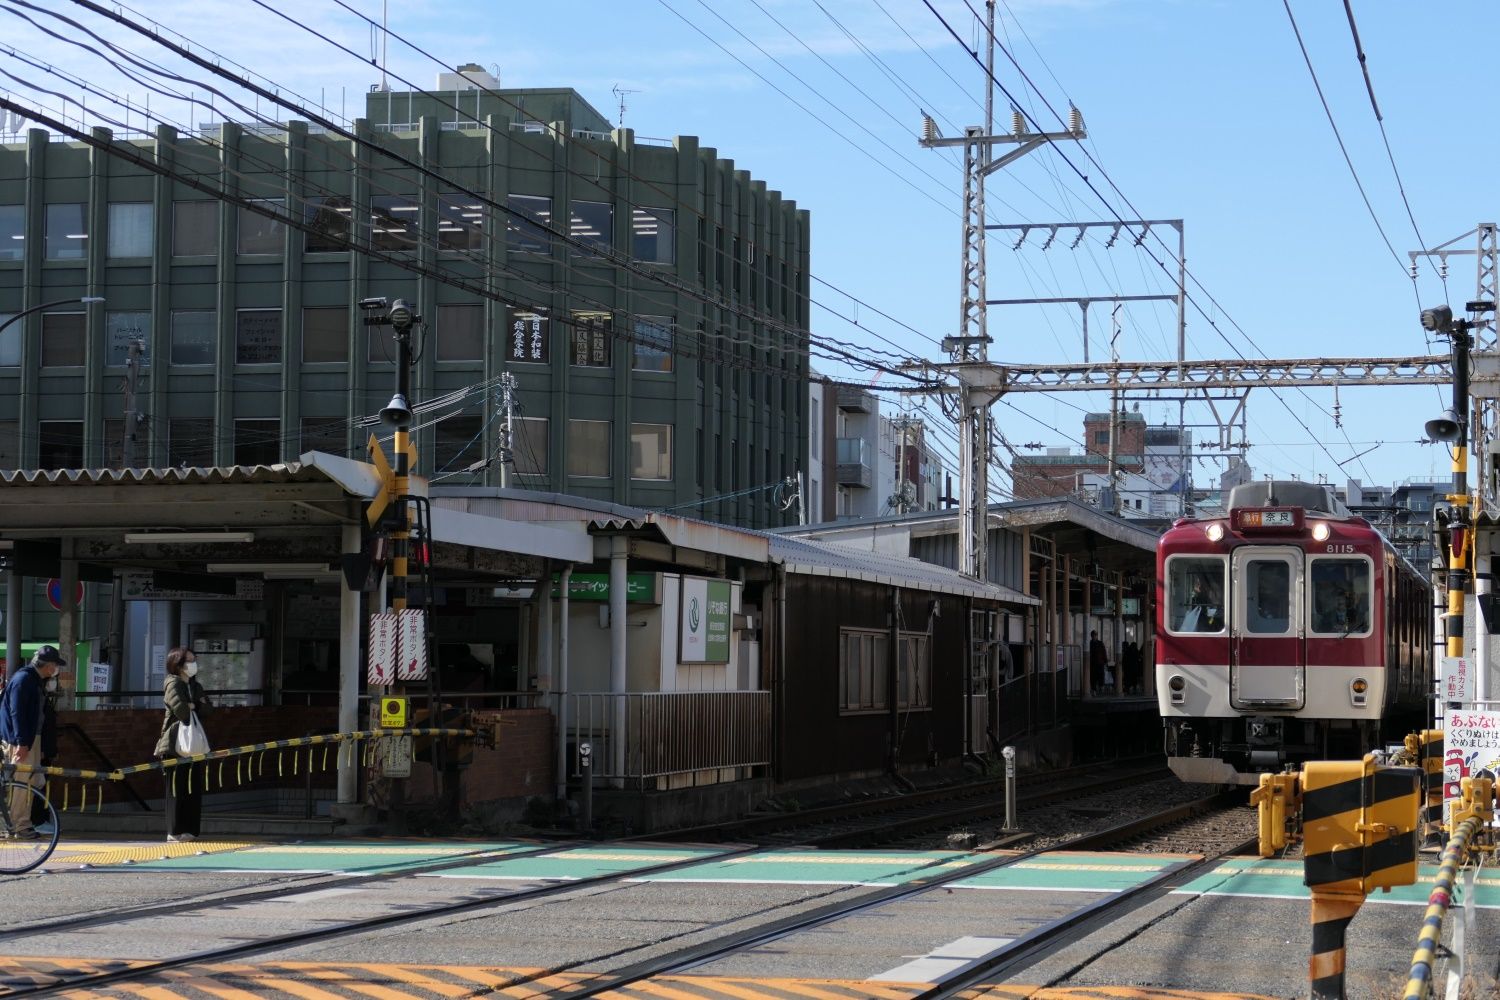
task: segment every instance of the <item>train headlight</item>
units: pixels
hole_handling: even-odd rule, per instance
[[[1331,529],[1327,522],[1316,522],[1312,528],[1312,536],[1316,541],[1321,542],[1327,541],[1331,533]]]
[[[1205,529],[1208,539],[1213,542],[1217,542],[1221,541],[1224,535],[1224,526],[1219,523],[1211,523]]]
[[[1181,705],[1185,703],[1185,694],[1186,680],[1180,675],[1173,675],[1168,682],[1170,703],[1176,705]]]
[[[1364,707],[1367,703],[1368,682],[1363,678],[1356,678],[1350,683],[1351,701],[1355,707]]]

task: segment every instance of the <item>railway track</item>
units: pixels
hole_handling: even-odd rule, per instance
[[[951,855],[940,859],[914,858],[906,880],[848,894],[848,886],[812,894],[797,905],[815,904],[796,913],[783,913],[780,905],[747,915],[758,923],[575,982],[565,990],[568,997],[596,996],[657,977],[669,975],[893,902],[1060,850],[1104,850],[1225,808],[1218,796],[1189,807],[1183,806],[1048,847],[1016,854],[970,853],[957,865]],[[56,978],[0,992],[3,997],[41,996],[63,991],[89,990],[145,980],[178,970],[264,956],[327,941],[461,914],[472,915],[548,896],[593,892],[603,888],[630,889],[625,880],[708,862],[718,862],[754,853],[760,848],[742,847],[641,869],[426,906],[405,907],[379,915],[282,935],[272,935],[158,961],[118,963],[116,967]],[[1233,850],[1225,849],[1195,866],[1173,865],[1145,885],[1083,909],[1021,938],[986,962],[986,969],[1037,958],[1065,942],[1068,933],[1089,920],[1100,920],[1147,889],[1215,862]],[[36,934],[152,921],[167,911],[180,916],[183,904],[169,903],[32,929]],[[298,894],[320,891],[323,885],[290,885],[254,891],[254,899],[295,899]],[[466,857],[412,870],[367,876],[360,881],[376,881],[439,870],[474,861]],[[562,968],[549,968],[511,987],[597,963],[595,958]],[[247,899],[250,894],[200,901],[201,907]],[[956,980],[936,988],[962,989]],[[955,992],[938,992],[931,996],[953,996]],[[818,903],[836,894],[845,897]]]

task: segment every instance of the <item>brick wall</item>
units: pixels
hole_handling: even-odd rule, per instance
[[[472,764],[462,773],[461,802],[466,805],[539,795],[551,795],[555,788],[556,755],[553,714],[548,709],[517,709],[476,713],[476,725],[498,725],[498,737],[494,749],[476,748]]]
[[[115,768],[150,762],[164,716],[162,709],[59,711],[59,753],[57,766],[98,770],[107,767],[78,736],[74,726],[86,734]],[[219,749],[254,743],[304,736],[315,731],[336,731],[337,709],[330,707],[283,706],[224,708],[205,715],[202,721],[212,746]],[[291,776],[289,759],[281,777],[275,774],[274,754],[267,754],[264,774],[245,787],[305,786],[305,752],[297,777]],[[129,779],[136,792],[148,800],[162,796],[162,781],[155,773]],[[331,786],[335,781],[335,751],[329,750],[329,768],[323,771],[321,752],[315,754],[314,787]],[[104,803],[133,801],[117,782],[105,783]],[[225,765],[225,781],[232,784],[233,762]]]

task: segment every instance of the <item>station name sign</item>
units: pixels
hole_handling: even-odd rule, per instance
[[[121,591],[124,599],[134,601],[169,600],[229,600],[256,601],[264,599],[264,581],[254,578],[147,571],[125,571],[120,575]]]

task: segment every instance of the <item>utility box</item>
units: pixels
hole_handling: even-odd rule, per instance
[[[1301,780],[1305,884],[1321,892],[1366,895],[1373,889],[1412,884],[1416,880],[1420,814],[1424,799],[1424,773],[1421,768],[1380,766],[1369,755],[1361,761],[1311,762],[1304,765]]]

